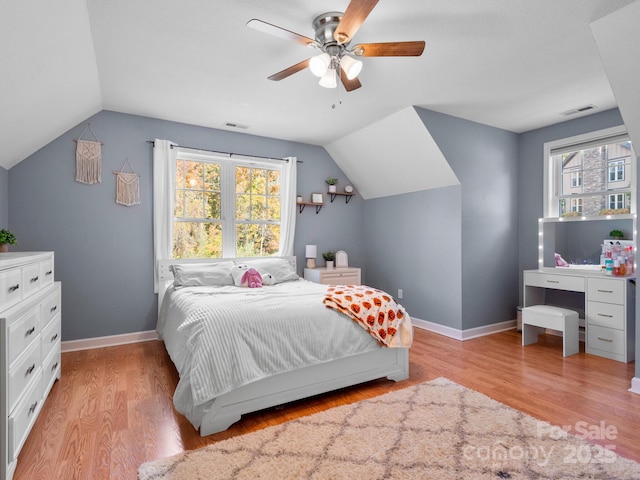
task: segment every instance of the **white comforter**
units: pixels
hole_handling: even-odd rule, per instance
[[[197,419],[190,415],[194,408],[238,387],[284,372],[345,357],[380,348],[375,339],[347,316],[325,307],[322,301],[328,286],[302,280],[253,289],[230,286],[218,287],[185,287],[169,290],[164,298],[157,329],[180,375],[174,398],[176,409],[188,417],[196,427]],[[408,347],[411,342],[411,325],[407,315],[403,344]]]

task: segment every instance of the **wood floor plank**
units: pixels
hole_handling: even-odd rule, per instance
[[[574,428],[578,425],[598,426],[603,422],[616,428],[616,439],[597,442],[612,445],[618,454],[640,461],[640,396],[628,392],[635,366],[585,354],[583,344],[579,355],[563,358],[561,338],[543,335],[536,344],[522,348],[520,334],[513,330],[462,342],[416,328],[414,345],[410,353],[410,380],[396,383],[382,379],[247,415],[224,432],[202,438],[185,418],[173,409],[172,399],[178,379],[177,373],[161,342],[155,341],[62,354],[62,378],[56,382],[35,425],[20,454],[14,480],[97,479],[136,478],[137,467],[142,462],[205,446],[212,443],[341,405],[355,402],[439,377],[444,377],[485,394],[501,402],[554,425]]]

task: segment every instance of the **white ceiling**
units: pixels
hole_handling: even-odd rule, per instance
[[[312,38],[311,20],[320,13],[347,8],[348,0],[33,0],[0,2],[0,140],[3,146],[0,164],[9,168],[91,115],[103,109],[223,129],[227,121],[250,127],[242,132],[324,146],[407,107],[418,106],[519,133],[569,119],[560,113],[592,103],[601,111],[617,106],[590,30],[589,23],[635,0],[381,0],[353,39],[355,43],[413,40],[426,40],[425,54],[418,58],[365,58],[360,79],[364,87],[350,93],[322,88],[307,70],[279,82],[268,81],[267,77],[314,54],[313,50],[246,27],[246,22],[255,17]]]

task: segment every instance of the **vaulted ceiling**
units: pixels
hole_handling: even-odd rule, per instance
[[[618,106],[590,29],[591,22],[634,2],[630,0],[381,0],[356,35],[354,43],[426,40],[426,50],[420,58],[364,58],[360,89],[350,92],[320,87],[310,72],[303,71],[276,83],[266,77],[315,54],[311,49],[246,27],[248,21],[254,17],[313,38],[311,23],[316,15],[329,11],[344,11],[349,0],[66,0],[3,1],[0,5],[0,137],[3,147],[0,165],[9,168],[88,117],[103,109],[325,146],[410,106],[419,106],[518,133]],[[598,109],[568,117],[563,112],[594,104]],[[239,124],[248,128],[239,130],[226,124]]]

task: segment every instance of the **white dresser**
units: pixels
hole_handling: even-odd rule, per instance
[[[0,453],[2,464],[0,472],[0,480],[12,479],[18,455],[55,381],[61,375],[61,282],[54,282],[54,252],[12,252],[0,254],[0,374],[2,382],[0,400],[1,446]]]
[[[581,318],[581,325],[584,329],[586,348],[586,353],[600,356],[627,363],[635,360],[635,277],[619,277],[607,276],[599,272],[584,271],[579,269],[563,269],[545,268],[538,270],[528,270],[524,272],[524,306],[528,306],[546,303],[545,289],[550,289],[584,293],[584,320]]]
[[[361,269],[356,267],[345,267],[329,269],[325,267],[312,268],[304,268],[304,279],[317,283],[339,285],[361,285]]]

